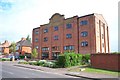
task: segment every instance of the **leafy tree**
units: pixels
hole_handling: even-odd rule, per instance
[[[29,35],[28,35],[26,39],[27,40],[31,43],[31,39]]]
[[[31,57],[35,59],[37,57],[38,53],[36,49],[37,48],[34,48],[31,54]]]
[[[9,48],[10,48],[10,52],[13,52],[15,56],[16,48],[16,43],[14,42],[12,42]]]

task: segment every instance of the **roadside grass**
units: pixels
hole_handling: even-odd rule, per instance
[[[87,69],[86,67],[84,72],[89,72],[93,73],[106,74],[116,76],[120,75],[120,72],[107,70],[99,69],[87,67]]]
[[[10,61],[10,58],[0,58],[0,61]]]
[[[107,70],[99,69],[88,67],[82,68],[78,67],[76,68],[71,68],[67,71],[74,72],[86,72],[91,73],[104,74],[114,76],[116,76],[120,75],[120,72]],[[83,71],[81,71],[81,69],[86,69]]]

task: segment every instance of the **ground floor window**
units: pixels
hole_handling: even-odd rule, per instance
[[[43,52],[42,55],[42,59],[48,59],[49,57],[49,52]]]

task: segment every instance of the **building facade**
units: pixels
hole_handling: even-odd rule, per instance
[[[60,13],[56,13],[49,19],[49,23],[48,24],[40,25],[40,27],[34,28],[32,34],[32,48],[36,48],[39,54],[38,57],[40,59],[53,59],[57,58],[58,55],[63,53],[67,51],[74,51],[74,52],[83,54],[90,53],[88,54],[95,53],[106,53],[110,52],[109,43],[109,37],[108,26],[105,20],[101,14],[94,14],[96,13],[86,15],[81,17],[75,16],[65,19],[64,15],[58,14]]]
[[[28,57],[29,59],[31,55],[31,49],[32,45],[30,41],[29,43],[28,39],[27,41],[26,38],[21,38],[21,40],[16,43],[16,55],[19,54],[20,55],[24,55]]]
[[[9,46],[12,44],[10,43],[6,40],[5,41],[5,42],[1,44],[0,45],[0,53],[3,54],[9,54]]]

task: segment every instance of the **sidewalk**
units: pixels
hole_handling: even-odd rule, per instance
[[[90,79],[94,79],[107,78],[118,78],[118,76],[114,76],[101,74],[95,73],[81,72],[70,72],[66,70],[68,69],[64,68],[58,68],[54,69],[46,67],[37,66],[25,64],[15,64],[14,66],[22,67],[27,68],[39,70],[46,72],[54,73],[58,74],[62,74],[72,76],[85,78]],[[120,80],[120,78],[118,79],[108,79],[111,80]]]

